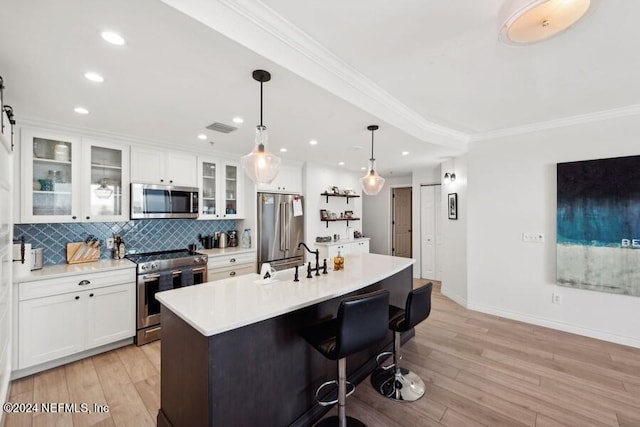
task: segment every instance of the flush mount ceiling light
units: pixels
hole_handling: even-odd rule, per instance
[[[271,183],[278,174],[281,161],[278,157],[266,151],[265,147],[268,137],[267,130],[263,123],[263,83],[270,81],[271,77],[269,72],[262,70],[256,70],[252,73],[254,80],[260,82],[260,124],[256,127],[255,146],[253,151],[241,158],[241,163],[245,172],[254,183]]]
[[[501,29],[500,37],[505,43],[522,44],[534,43],[551,37],[567,29],[579,20],[586,12],[590,5],[590,0],[512,0],[507,8],[507,17]]]
[[[232,121],[237,124],[242,124],[244,121],[242,117],[237,116],[233,118],[232,117]]]
[[[318,143],[318,141],[316,140],[310,140],[309,143],[311,145],[317,145]]]
[[[84,115],[89,114],[89,112],[86,108],[82,107],[75,107],[74,110],[76,113]]]
[[[369,166],[369,173],[360,179],[360,183],[363,190],[365,194],[370,195],[374,195],[378,194],[384,185],[385,179],[378,175],[375,169],[374,146],[374,132],[380,127],[376,125],[371,125],[366,128],[371,131],[371,156]]]
[[[201,140],[206,140],[207,138],[208,137],[204,134],[200,134],[196,137]]]

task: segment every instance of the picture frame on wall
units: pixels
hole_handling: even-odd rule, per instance
[[[325,209],[320,209],[320,214],[321,220],[327,220],[329,219],[329,215],[327,210]]]
[[[457,193],[449,193],[448,196],[448,219],[451,220],[457,220],[458,218],[457,196]]]

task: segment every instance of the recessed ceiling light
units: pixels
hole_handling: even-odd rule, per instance
[[[342,161],[338,163],[341,167],[342,166],[346,163]]]
[[[101,33],[102,38],[106,41],[112,44],[116,45],[121,46],[125,44],[125,41],[123,37],[118,34],[114,32],[109,31],[105,31]]]
[[[402,154],[404,156],[408,155],[409,153],[409,151],[402,151],[401,155]]]
[[[359,168],[362,170],[366,170],[366,167],[362,166],[364,167]]]
[[[316,140],[310,140],[309,143],[311,145],[317,145],[318,143],[318,141]]]
[[[198,137],[198,139],[202,140],[206,140],[207,138],[208,137],[204,134],[200,134],[196,137]]]
[[[237,116],[232,119],[232,120],[234,123],[239,124],[243,123],[244,121],[242,117]]]
[[[287,152],[288,151],[287,148],[280,148],[280,150],[278,151],[283,152]]]
[[[82,107],[75,107],[74,110],[76,113],[85,115],[89,113],[89,112],[86,108]]]
[[[95,72],[86,72],[84,75],[86,79],[91,80],[89,81],[101,83],[105,81],[104,80],[103,76]]]

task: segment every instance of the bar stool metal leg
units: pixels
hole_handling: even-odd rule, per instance
[[[360,421],[354,418],[346,416],[347,379],[346,378],[346,358],[338,359],[338,416],[334,416],[326,418],[318,422],[315,426],[318,427],[332,427],[336,426],[341,427],[365,427],[366,425]]]
[[[401,342],[400,340],[401,336],[399,332],[394,332],[393,356],[395,369],[391,369],[385,370],[381,368],[376,369],[370,378],[373,386],[381,395],[394,400],[409,402],[417,400],[423,396],[425,392],[425,385],[418,375],[411,371],[400,367],[399,363],[402,357],[400,350]]]

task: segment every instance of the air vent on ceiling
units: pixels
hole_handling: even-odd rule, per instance
[[[219,132],[224,133],[229,133],[234,131],[238,129],[237,128],[232,126],[217,122],[214,122],[214,123],[206,127],[208,129]]]

